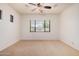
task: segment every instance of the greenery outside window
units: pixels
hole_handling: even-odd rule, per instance
[[[31,20],[30,23],[30,32],[50,32],[50,21],[48,20]]]

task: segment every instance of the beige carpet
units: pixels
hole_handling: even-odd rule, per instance
[[[67,45],[60,41],[20,41],[10,47],[0,52],[0,55],[3,56],[79,56],[79,51],[76,50]]]

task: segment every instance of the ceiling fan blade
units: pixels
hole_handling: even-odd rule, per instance
[[[39,3],[36,5],[39,7],[41,7],[41,4]]]
[[[44,8],[49,9],[53,8],[50,6],[44,6]]]
[[[26,7],[30,7],[26,4],[25,5]]]
[[[33,9],[31,10],[34,11],[37,9],[37,8]]]
[[[28,3],[31,5],[37,6],[35,5],[37,4],[32,3]]]

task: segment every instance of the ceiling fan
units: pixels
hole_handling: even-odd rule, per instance
[[[41,4],[43,3],[27,3],[30,5],[35,6],[37,7],[31,10],[34,11],[38,9],[40,12],[41,13],[43,13],[44,10],[42,9],[48,9],[48,10],[52,9],[52,8],[57,6],[57,4],[54,4],[53,7],[48,5],[44,6],[44,5]],[[27,4],[26,6],[28,6]]]

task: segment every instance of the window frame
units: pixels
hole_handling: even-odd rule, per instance
[[[46,20],[42,21],[44,22],[44,31],[36,31],[36,21],[38,20],[30,20],[30,28],[30,32],[50,32],[50,20],[48,20],[49,22],[49,31],[46,31],[45,26],[46,22],[45,24]],[[32,26],[31,25],[32,25],[32,21],[34,21],[34,25],[35,25],[34,31],[31,30]]]

